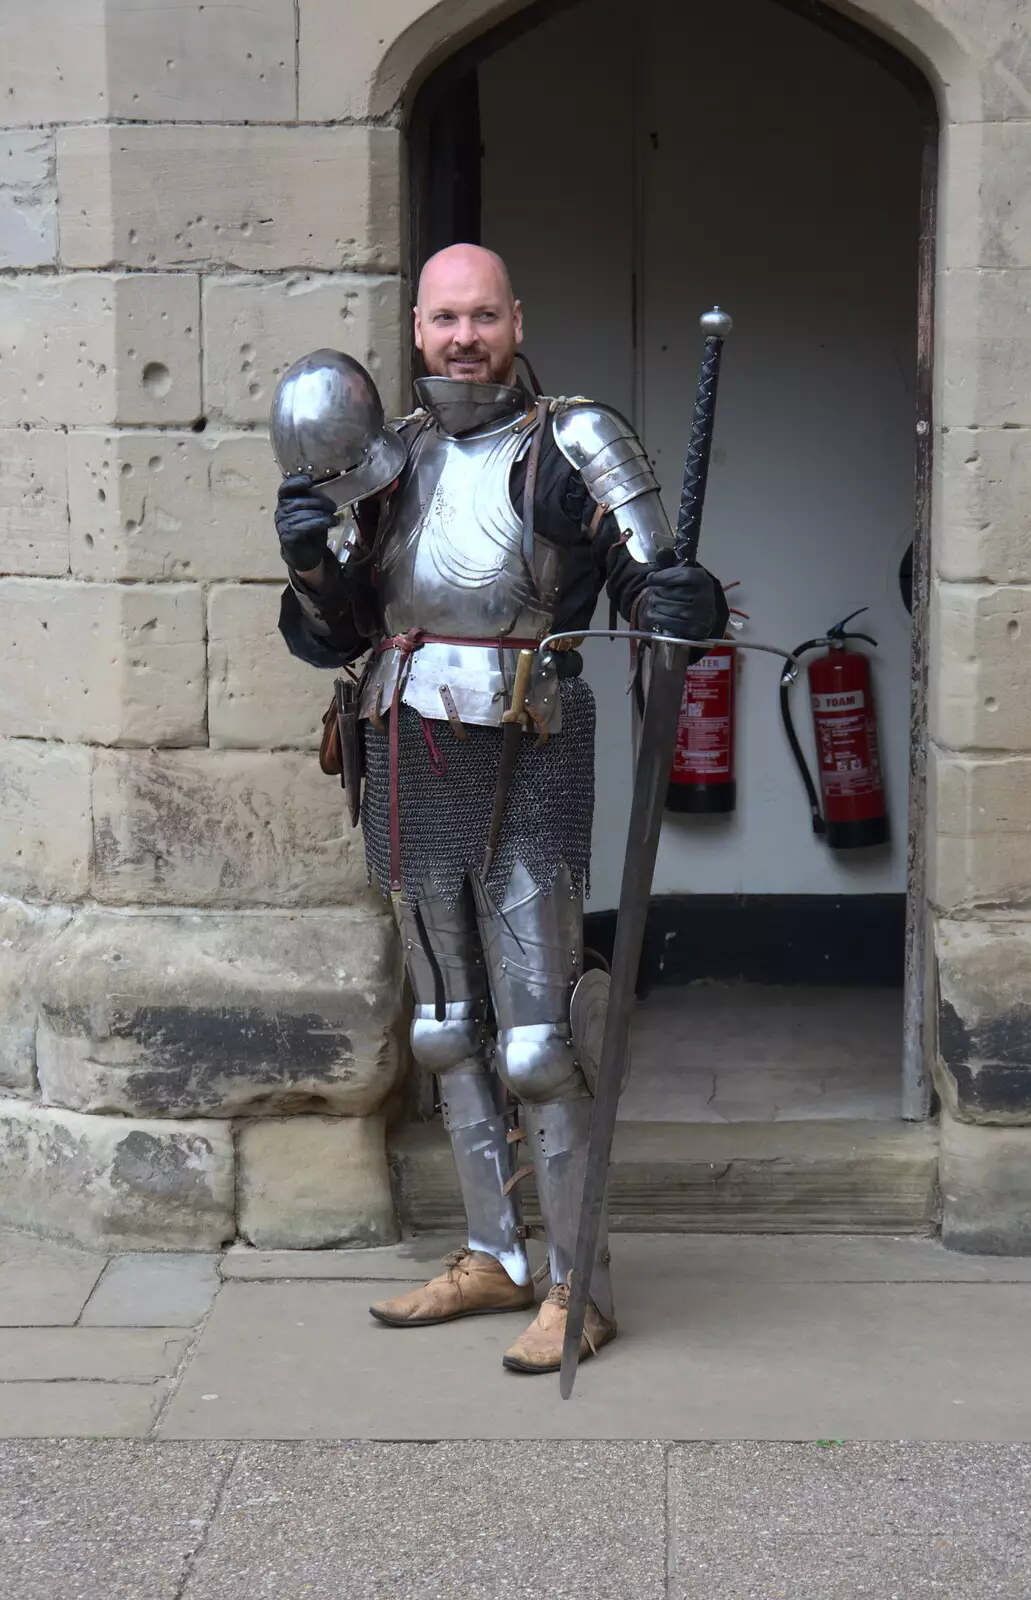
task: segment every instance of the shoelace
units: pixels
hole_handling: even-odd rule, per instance
[[[544,1301],[558,1307],[562,1310],[568,1312],[570,1297],[570,1289],[567,1283],[552,1284]],[[583,1336],[592,1353],[597,1355],[597,1348],[585,1321]]]
[[[467,1246],[462,1246],[449,1253],[444,1260],[448,1281],[453,1282],[455,1272],[466,1259],[473,1254]]]

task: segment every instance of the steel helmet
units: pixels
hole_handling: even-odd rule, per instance
[[[383,406],[373,379],[361,364],[342,352],[320,348],[291,365],[277,383],[270,414],[270,432],[273,451],[284,477],[304,472],[341,507],[384,489],[397,477],[406,459],[405,445],[385,423]]]

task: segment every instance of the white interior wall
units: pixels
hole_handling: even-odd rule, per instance
[[[911,536],[918,140],[916,110],[902,89],[877,65],[768,0],[673,8],[661,0],[586,0],[497,53],[480,70],[484,242],[506,255],[527,314],[527,348],[546,390],[602,397],[634,418],[652,452],[671,516],[676,509],[700,347],[696,316],[716,299],[735,315],[735,333],[727,343],[701,558],[726,581],[738,579],[752,637],[791,646],[865,603],[863,626],[881,642],[873,662],[894,839],[885,851],[830,854],[814,837],[777,714],[777,664],[754,654],[741,662],[738,732],[738,810],[730,819],[666,816],[655,882],[655,892],[870,893],[904,889],[910,625],[898,591],[897,567]],[[625,647],[593,643],[585,651],[600,706],[593,909],[615,905],[631,786]],[[796,716],[807,733],[809,711],[800,685]]]

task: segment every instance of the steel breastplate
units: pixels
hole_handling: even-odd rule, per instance
[[[541,602],[522,554],[522,524],[512,505],[508,486],[512,467],[530,446],[530,433],[517,430],[512,419],[493,429],[452,439],[431,425],[415,440],[381,552],[378,581],[386,633],[401,636],[414,629],[454,640],[536,640],[553,626],[553,614]],[[449,715],[449,700],[461,721],[479,725],[499,725],[514,675],[515,650],[495,645],[427,642],[405,661],[396,650],[378,656],[368,674],[361,709],[366,717],[387,710],[399,669],[404,671],[402,699],[425,716],[439,720]],[[528,702],[553,732],[558,726],[559,699],[553,657],[536,660]]]

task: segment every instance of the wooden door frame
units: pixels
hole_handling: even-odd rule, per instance
[[[910,1121],[926,1119],[933,1105],[927,1034],[930,1000],[927,883],[927,724],[929,657],[930,537],[934,433],[933,408],[934,313],[940,123],[933,89],[916,64],[880,36],[821,0],[771,0],[875,61],[907,90],[917,105],[922,140],[917,257],[917,318],[910,726],[902,1088],[902,1116]],[[423,261],[450,236],[479,241],[479,110],[475,100],[475,70],[484,59],[561,12],[589,0],[537,0],[460,48],[429,76],[416,95],[407,125],[409,188],[409,273],[414,285]],[[450,172],[451,216],[445,221],[440,210]],[[455,159],[463,138],[467,145],[465,160],[475,170],[459,171],[464,162]]]

